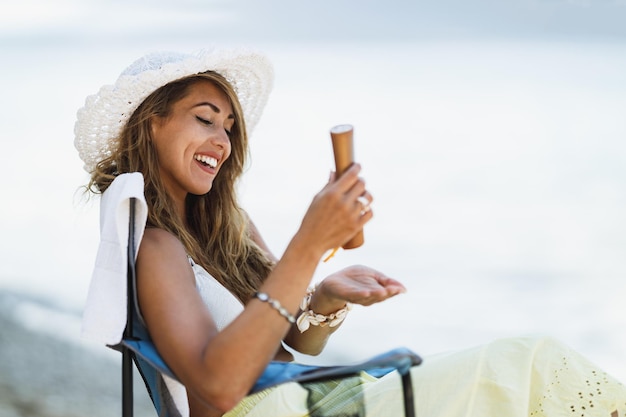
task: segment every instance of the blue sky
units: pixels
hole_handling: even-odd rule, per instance
[[[203,36],[220,41],[248,42],[253,41],[291,42],[296,41],[398,41],[427,40],[435,38],[516,38],[581,39],[619,41],[626,41],[626,0],[476,0],[472,1],[454,0],[431,1],[317,0],[304,1],[294,0],[241,0],[237,1],[211,0],[146,1],[96,0],[25,0],[10,4],[6,1],[0,7],[0,39],[4,41],[26,41],[33,38],[62,39],[78,42],[100,40],[107,42],[127,41],[129,35],[136,39],[145,39],[156,34],[180,38]]]

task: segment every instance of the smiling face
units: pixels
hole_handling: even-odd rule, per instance
[[[188,93],[181,99],[173,104],[168,115],[164,117],[155,116],[152,121],[152,141],[157,153],[159,165],[159,173],[164,186],[179,208],[183,208],[186,194],[204,195],[210,191],[214,180],[220,169],[231,153],[230,133],[235,123],[235,119],[229,98],[223,91],[210,81],[198,81],[189,87]]]

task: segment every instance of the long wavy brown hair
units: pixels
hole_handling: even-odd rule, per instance
[[[177,80],[161,87],[144,100],[131,116],[119,136],[119,145],[109,157],[99,162],[91,177],[88,188],[95,193],[103,193],[117,176],[123,173],[140,172],[144,175],[145,187],[144,192],[148,207],[147,227],[161,228],[177,236],[190,256],[243,302],[247,301],[259,287],[274,265],[252,239],[247,216],[237,202],[236,184],[243,172],[249,152],[248,141],[242,109],[232,85],[220,74],[210,71]],[[235,120],[231,133],[231,155],[224,163],[214,181],[211,190],[205,195],[188,195],[186,199],[186,219],[181,218],[176,211],[172,200],[166,191],[160,178],[157,153],[151,138],[151,122],[156,117],[164,118],[169,115],[174,104],[185,97],[194,85],[202,82],[211,82],[223,91],[230,100]]]

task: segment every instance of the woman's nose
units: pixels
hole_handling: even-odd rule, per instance
[[[230,143],[230,138],[228,133],[223,129],[219,129],[216,133],[217,134],[213,135],[211,141],[212,141],[214,145],[219,146],[223,148],[229,145]]]

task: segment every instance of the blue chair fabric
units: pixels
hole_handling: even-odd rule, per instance
[[[126,329],[121,344],[111,347],[122,352],[122,417],[133,417],[133,404],[132,363],[134,363],[143,379],[156,411],[159,417],[177,417],[170,414],[168,404],[171,398],[162,398],[167,391],[162,389],[163,381],[161,373],[177,380],[175,375],[165,362],[157,350],[140,318],[141,314],[137,302],[134,237],[134,215],[135,199],[130,199],[128,259],[128,313]],[[290,381],[302,383],[342,378],[357,375],[364,370],[377,378],[397,369],[401,377],[403,389],[405,417],[415,417],[410,368],[420,364],[422,360],[418,355],[406,348],[397,348],[381,354],[361,363],[339,366],[327,366],[307,365],[290,362],[271,361],[251,390],[250,394]]]

